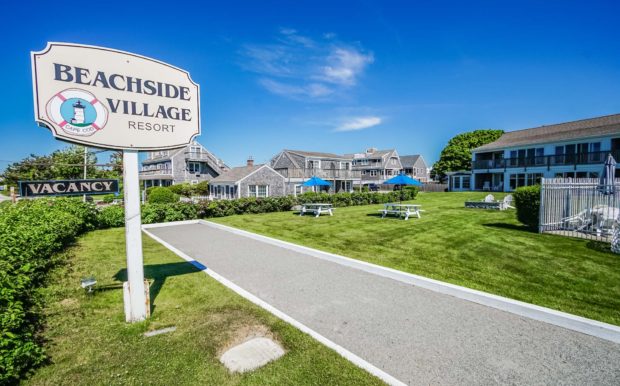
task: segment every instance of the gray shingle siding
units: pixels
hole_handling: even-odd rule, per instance
[[[182,149],[170,150],[167,155],[160,156],[159,152],[149,152],[148,158],[142,162],[143,168],[148,166],[166,163],[170,163],[172,174],[163,174],[159,175],[154,172],[142,172],[140,176],[142,180],[168,180],[176,184],[195,181],[199,182],[206,181],[210,181],[230,168],[221,160],[214,156],[211,152],[195,141]],[[198,154],[199,159],[191,159],[189,155],[191,148],[196,146],[200,146],[201,152],[191,154]],[[189,162],[197,162],[199,166],[198,172],[189,173]]]
[[[241,197],[248,197],[249,189],[249,185],[268,185],[268,197],[277,197],[286,195],[285,184],[285,180],[283,176],[268,167],[263,167],[238,183]]]

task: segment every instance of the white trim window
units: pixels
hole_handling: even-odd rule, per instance
[[[188,162],[187,168],[190,174],[191,173],[196,173],[196,174],[200,173],[200,163],[198,162]]]
[[[301,195],[303,192],[303,186],[301,185],[295,185],[295,187],[294,192],[295,196]]]
[[[319,160],[308,160],[308,168],[311,169],[320,169],[321,167],[321,161]]]
[[[200,146],[190,146],[190,157],[195,158],[200,158],[202,151],[202,147]]]
[[[377,170],[370,170],[369,172],[370,176],[377,176]]]
[[[263,198],[268,197],[269,192],[268,185],[249,185],[248,188],[248,196],[250,197]]]

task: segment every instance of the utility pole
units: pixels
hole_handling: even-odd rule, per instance
[[[88,149],[85,145],[84,148],[84,159],[83,178],[86,179],[87,177],[87,167],[88,153]],[[83,202],[86,202],[86,194],[84,194],[83,197]]]

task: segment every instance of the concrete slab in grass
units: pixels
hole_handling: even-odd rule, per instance
[[[284,355],[284,351],[282,347],[272,340],[264,337],[258,337],[236,346],[228,350],[220,357],[220,361],[232,372],[239,372],[241,373],[259,368],[270,362],[279,358]]]

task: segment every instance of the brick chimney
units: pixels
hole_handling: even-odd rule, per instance
[[[252,156],[249,156],[247,160],[247,166],[249,167],[254,166],[254,161]]]

